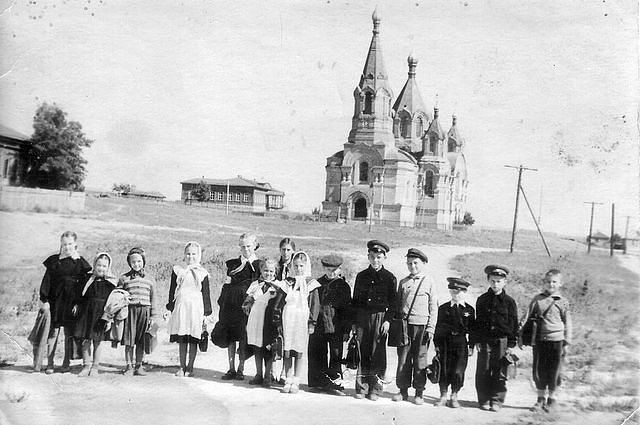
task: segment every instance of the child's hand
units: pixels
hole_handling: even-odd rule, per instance
[[[170,317],[171,313],[169,311],[165,311],[162,316],[165,321]]]
[[[313,334],[315,330],[315,325],[311,324],[310,324],[308,326],[308,331],[309,335]]]
[[[568,345],[564,345],[562,348],[562,354],[561,352],[562,357],[566,357],[568,355],[569,351],[569,347]]]
[[[468,351],[468,355],[469,357],[473,356],[474,352],[474,347],[472,347],[474,346],[470,347]]]
[[[46,310],[49,310],[50,309],[50,305],[49,302],[45,302],[42,304],[42,308]]]
[[[78,305],[74,305],[71,312],[74,317],[76,317],[78,315],[79,307]]]

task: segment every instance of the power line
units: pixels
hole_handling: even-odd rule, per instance
[[[518,169],[518,178],[516,190],[516,196],[514,216],[513,226],[510,247],[510,253],[513,253],[513,249],[515,240],[515,236],[517,225],[517,221],[519,202],[519,198],[521,187],[522,174],[523,170],[534,171],[539,171],[536,169],[525,167],[522,164],[518,166],[505,165],[505,167],[510,168]]]

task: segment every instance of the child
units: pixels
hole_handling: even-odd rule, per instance
[[[279,244],[279,248],[281,256],[278,262],[278,267],[277,271],[276,280],[280,281],[284,281],[288,276],[290,272],[290,264],[294,253],[296,248],[294,241],[290,238],[286,237],[281,240]]]
[[[470,336],[470,344],[478,347],[478,356],[475,380],[479,406],[483,410],[499,411],[505,399],[507,391],[506,383],[507,379],[506,368],[504,364],[505,356],[511,355],[511,349],[516,346],[518,325],[516,301],[504,292],[509,271],[506,266],[490,265],[484,268],[490,286],[489,290],[478,297],[476,304],[476,320]]]
[[[351,289],[340,273],[343,260],[340,256],[333,254],[325,256],[320,260],[326,273],[317,280],[320,285],[318,291],[320,310],[315,330],[309,337],[308,386],[336,395],[344,395],[344,388],[339,382],[342,378],[342,370],[341,365],[344,340],[348,339],[350,328],[350,315]]]
[[[156,284],[152,276],[145,272],[146,260],[145,253],[142,248],[136,247],[130,250],[127,256],[127,262],[131,270],[120,277],[118,286],[128,292],[130,296],[128,308],[128,315],[124,323],[124,332],[122,342],[125,347],[125,353],[126,367],[123,374],[130,376],[135,375],[143,376],[147,374],[142,367],[144,351],[144,335],[151,325],[157,313],[157,296],[155,292]],[[135,347],[135,368],[134,365],[134,345]]]
[[[551,411],[555,409],[556,405],[555,392],[560,383],[560,373],[562,360],[567,354],[572,335],[572,325],[568,301],[559,293],[563,284],[561,271],[552,268],[545,275],[543,280],[544,284],[543,292],[534,297],[529,307],[527,317],[539,317],[536,337],[533,343],[533,362],[532,367],[533,377],[538,394],[536,402],[531,410],[536,411],[544,410]],[[548,389],[548,399],[545,393]]]
[[[204,316],[209,316],[212,312],[209,290],[208,272],[200,265],[201,257],[201,246],[196,242],[191,241],[187,243],[184,249],[184,259],[186,267],[175,265],[172,272],[169,295],[169,301],[165,308],[172,312],[169,322],[168,329],[170,336],[170,342],[179,342],[180,369],[175,374],[179,377],[194,377],[194,363],[202,333]],[[189,355],[187,364],[187,350]]]
[[[91,267],[87,261],[77,253],[77,233],[70,231],[66,231],[61,235],[59,253],[49,256],[43,263],[46,268],[40,287],[40,299],[43,304],[42,308],[50,312],[51,323],[47,341],[47,352],[48,362],[45,371],[48,375],[54,372],[54,360],[57,343],[61,327],[64,328],[64,357],[61,372],[69,372],[73,347],[73,331],[72,327],[76,318],[71,314],[77,294],[87,280]],[[38,371],[41,365],[35,365]]]
[[[434,342],[441,361],[441,370],[439,383],[440,389],[440,399],[435,402],[435,406],[445,406],[447,402],[447,396],[448,386],[451,385],[451,398],[448,406],[456,408],[461,406],[457,398],[459,390],[463,387],[468,358],[473,353],[473,346],[468,347],[467,336],[474,325],[475,317],[475,311],[473,307],[465,302],[464,298],[470,283],[460,278],[447,277],[448,285],[452,300],[440,306],[438,312],[438,318],[435,331]]]
[[[242,308],[246,293],[251,283],[259,278],[259,261],[254,252],[259,247],[256,235],[249,233],[241,234],[239,239],[240,257],[226,261],[227,273],[227,279],[221,290],[218,301],[219,307],[219,322],[227,330],[229,339],[228,353],[229,369],[222,377],[223,380],[244,380],[244,362],[248,355],[246,344],[246,330],[247,318]],[[238,369],[235,368],[236,341],[239,360]]]
[[[394,275],[383,267],[383,263],[389,250],[389,246],[379,240],[372,240],[367,243],[369,267],[359,273],[356,277],[352,301],[354,312],[352,328],[360,344],[361,358],[356,377],[356,398],[361,399],[365,397],[373,401],[377,401],[383,390],[382,381],[385,377],[387,364],[386,349],[387,334],[394,312],[397,281]]]
[[[399,343],[397,347],[398,362],[396,377],[396,384],[401,392],[393,396],[392,401],[408,400],[408,389],[411,385],[415,390],[414,404],[419,405],[424,404],[423,395],[426,382],[427,352],[429,344],[433,337],[437,320],[438,306],[435,290],[432,280],[425,275],[425,267],[429,258],[421,251],[415,248],[410,248],[405,256],[409,275],[400,281],[396,297],[396,306],[395,311],[396,319],[406,320],[406,344]]]
[[[297,252],[293,257],[291,265],[292,276],[288,277],[283,288],[286,294],[286,302],[283,310],[284,352],[284,366],[286,374],[286,380],[282,392],[287,393],[297,393],[299,389],[299,384],[302,368],[303,354],[307,352],[309,335],[314,333],[314,329],[319,311],[319,302],[317,289],[320,285],[316,280],[310,278],[311,268],[309,256],[303,252]],[[295,366],[293,363],[295,358]]]
[[[77,305],[72,309],[79,315],[74,330],[74,337],[82,340],[83,368],[78,376],[94,376],[98,374],[101,351],[101,341],[108,339],[101,320],[107,300],[112,291],[116,288],[117,282],[115,278],[111,273],[111,266],[112,260],[109,254],[102,252],[97,255],[93,267],[93,274],[84,285]],[[91,361],[91,345],[93,341],[93,365]]]
[[[271,387],[272,357],[270,347],[273,341],[278,334],[277,326],[268,310],[272,313],[273,309],[268,308],[271,300],[279,296],[283,299],[284,293],[275,280],[277,262],[270,259],[260,261],[261,278],[251,284],[247,292],[247,296],[242,308],[248,313],[247,330],[247,344],[255,347],[254,351],[257,375],[249,383],[253,385],[262,385],[266,387]]]

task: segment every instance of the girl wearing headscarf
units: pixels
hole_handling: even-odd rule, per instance
[[[54,372],[54,361],[57,344],[60,333],[60,328],[64,328],[64,359],[62,365],[61,372],[68,372],[70,368],[70,361],[73,348],[73,325],[76,319],[72,314],[72,309],[79,289],[86,281],[92,266],[77,252],[77,233],[70,231],[65,231],[60,238],[60,248],[58,253],[50,256],[43,263],[46,268],[40,287],[40,299],[43,304],[42,309],[50,313],[51,325],[47,340],[47,352],[48,362],[45,373],[50,374]],[[34,369],[39,370],[39,363]]]
[[[84,285],[77,303],[73,310],[78,316],[74,331],[74,337],[82,340],[82,346],[83,368],[78,376],[93,376],[98,374],[101,351],[101,342],[107,338],[105,333],[104,322],[100,320],[104,312],[104,308],[109,296],[116,286],[117,281],[111,272],[112,259],[109,254],[102,252],[95,257],[92,274]],[[91,346],[93,342],[93,364],[91,357]]]
[[[187,242],[184,251],[184,265],[175,265],[172,272],[169,295],[169,301],[165,308],[172,312],[169,322],[168,329],[170,336],[170,342],[179,342],[180,369],[176,372],[176,376],[182,377],[186,376],[190,377],[194,375],[193,367],[203,329],[204,316],[209,316],[212,312],[210,297],[208,273],[200,264],[201,258],[201,246],[196,242]]]
[[[311,278],[311,268],[309,255],[301,251],[294,254],[291,265],[290,275],[286,279],[283,286],[286,296],[286,301],[283,311],[284,366],[286,373],[286,379],[283,392],[288,393],[297,393],[299,389],[300,378],[302,371],[303,354],[307,352],[309,335],[313,333],[319,312],[319,299],[317,289],[321,286],[316,280]]]
[[[144,351],[144,336],[158,312],[157,303],[156,283],[152,275],[145,271],[146,261],[145,251],[139,247],[133,247],[127,255],[127,262],[131,270],[120,277],[118,286],[128,292],[130,296],[127,317],[124,322],[124,331],[122,343],[125,347],[125,359],[127,364],[124,373],[126,375],[147,375],[142,366]],[[134,345],[135,347],[135,368],[134,365]]]

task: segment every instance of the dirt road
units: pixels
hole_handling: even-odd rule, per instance
[[[505,408],[499,413],[481,411],[475,407],[475,393],[473,383],[475,357],[470,360],[466,385],[460,393],[463,409],[435,408],[433,402],[438,394],[437,386],[430,384],[425,392],[427,403],[421,407],[405,402],[393,403],[390,396],[397,391],[394,381],[396,362],[395,348],[388,349],[387,385],[384,397],[376,402],[354,399],[354,376],[349,371],[345,377],[348,396],[342,397],[314,394],[303,391],[295,395],[283,394],[277,389],[253,388],[245,381],[222,382],[219,377],[226,371],[226,351],[211,346],[208,352],[197,355],[195,378],[178,378],[172,375],[177,368],[177,345],[168,343],[167,333],[161,333],[159,347],[147,360],[151,368],[148,377],[125,377],[119,373],[124,363],[122,349],[106,348],[102,373],[96,377],[78,378],[79,362],[74,362],[71,373],[47,375],[31,372],[29,350],[24,341],[14,341],[24,348],[15,365],[0,368],[0,424],[151,424],[155,425],[180,423],[199,424],[285,424],[292,423],[315,424],[345,423],[392,424],[442,424],[533,423],[547,422],[549,418],[532,416],[527,410],[536,397],[528,376],[530,370],[521,370],[518,378],[510,382]],[[429,257],[428,271],[438,284],[438,292],[442,302],[448,299],[445,277],[456,273],[448,269],[448,261],[456,255],[479,250],[465,247],[425,245],[421,247]],[[50,247],[38,242],[38,235],[57,235],[61,221],[54,217],[47,220],[29,219],[29,234],[34,235],[29,255],[40,259],[49,253]],[[553,419],[558,423],[619,424],[624,419],[614,413],[582,413],[565,406],[564,411]],[[387,267],[400,278],[406,274],[404,255],[407,249],[393,249],[387,261]],[[26,243],[24,230],[5,228],[2,235],[8,240]],[[19,256],[11,259],[3,249],[2,264],[18,263],[25,259]],[[471,303],[485,288],[476,284],[468,298]],[[366,265],[366,258],[354,253],[353,259],[363,269]],[[244,373],[250,377],[255,370],[251,359]],[[8,335],[1,334],[2,343],[12,344]],[[24,318],[31,324],[32,316]]]

